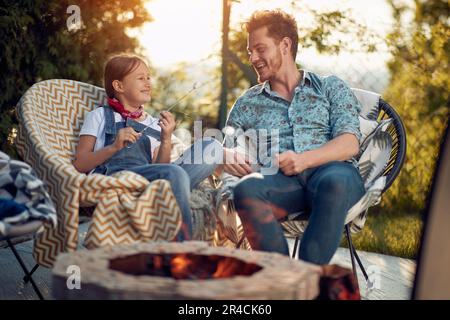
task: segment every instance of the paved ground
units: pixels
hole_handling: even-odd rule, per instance
[[[411,298],[412,289],[414,280],[416,265],[415,261],[391,256],[359,251],[358,253],[369,276],[369,278],[373,283],[372,289],[367,288],[362,272],[358,269],[358,277],[361,294],[363,299],[374,300],[406,300]],[[351,268],[351,264],[350,255],[348,249],[339,248],[331,262]]]
[[[364,252],[359,252],[361,259],[374,283],[372,289],[368,289],[361,271],[358,268],[358,275],[361,293],[363,299],[373,300],[388,299],[400,299],[398,300],[410,299],[411,291],[414,279],[415,267],[416,263],[412,260],[372,253]],[[24,285],[22,280],[23,276],[22,272],[10,249],[0,248],[0,300],[7,299],[28,300],[37,298],[30,284]],[[51,270],[43,268],[39,268],[34,275],[35,280],[40,288],[42,293],[46,299],[52,299],[51,292]],[[32,257],[32,240],[17,245],[16,247],[30,270],[34,265],[34,261]],[[349,251],[344,248],[339,248],[331,262],[350,268],[351,266]],[[82,224],[80,228],[80,238],[83,240],[87,229],[87,224]],[[289,241],[290,247],[292,248],[293,241]]]

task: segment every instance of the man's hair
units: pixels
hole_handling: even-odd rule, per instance
[[[142,58],[136,55],[123,53],[112,55],[108,60],[105,65],[104,72],[104,85],[106,93],[109,98],[115,98],[115,91],[112,84],[114,80],[122,81],[124,77],[134,71],[142,63],[148,67],[147,62]]]
[[[267,10],[255,11],[244,25],[244,27],[248,33],[263,27],[267,27],[269,36],[275,39],[278,43],[285,37],[291,38],[292,43],[291,52],[295,61],[298,48],[298,33],[296,20],[293,16],[278,9],[275,10]]]

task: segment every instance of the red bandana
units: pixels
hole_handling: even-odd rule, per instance
[[[137,119],[141,117],[143,113],[143,106],[140,106],[138,110],[133,112],[130,112],[126,110],[122,103],[116,99],[114,98],[112,99],[108,97],[107,100],[109,106],[113,108],[116,112],[120,113],[123,118],[126,119],[128,118]]]

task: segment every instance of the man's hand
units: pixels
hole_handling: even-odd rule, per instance
[[[280,170],[287,176],[291,176],[299,174],[308,168],[305,158],[303,154],[298,154],[293,151],[287,151],[280,154],[276,155],[276,158],[279,165]]]
[[[161,117],[159,121],[159,125],[161,128],[161,142],[166,141],[170,142],[171,140],[171,136],[176,126],[175,118],[174,117],[170,112],[166,111],[162,111],[160,115],[161,115]]]
[[[228,173],[238,177],[244,176],[253,172],[252,168],[250,166],[248,161],[244,155],[235,151],[236,150],[224,148],[224,170]]]

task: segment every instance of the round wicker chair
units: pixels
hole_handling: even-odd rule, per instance
[[[372,120],[383,121],[381,120],[392,119],[392,122],[386,130],[392,140],[392,147],[389,159],[383,171],[382,170],[381,176],[386,178],[385,185],[380,195],[381,196],[393,183],[399,174],[405,160],[406,154],[406,133],[404,125],[400,117],[393,107],[381,98],[380,97],[378,105],[378,113],[369,115]],[[348,243],[351,259],[353,272],[356,278],[357,276],[355,265],[355,258],[367,282],[368,280],[368,275],[353,245],[351,235],[350,228],[351,222],[345,225],[345,232]],[[310,213],[306,212],[299,215],[293,220],[283,222],[283,227],[291,230],[293,229],[288,227],[290,223],[295,223],[295,221],[304,221],[308,219]],[[295,257],[302,232],[299,232],[295,237],[294,249],[291,257]],[[364,214],[367,214],[368,208]],[[292,230],[290,234],[292,237]]]

